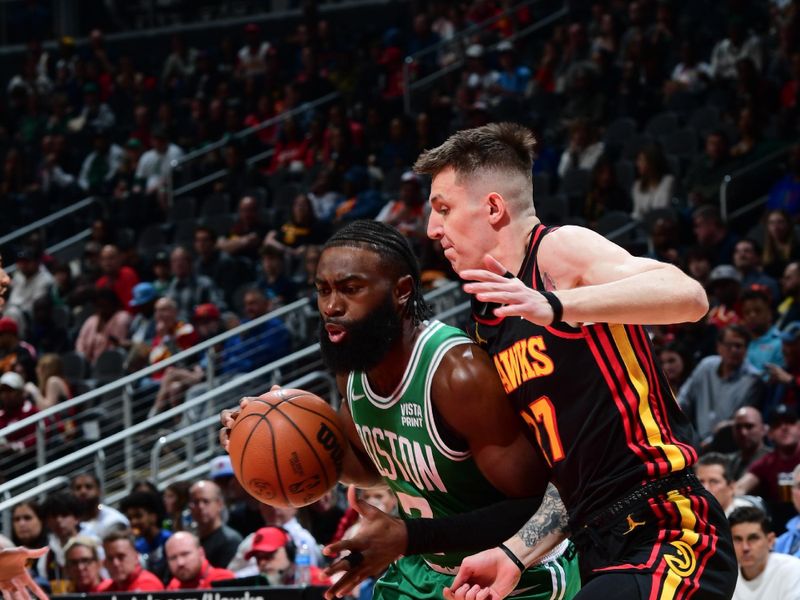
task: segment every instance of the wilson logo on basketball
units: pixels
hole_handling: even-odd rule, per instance
[[[321,483],[321,478],[319,475],[315,475],[306,479],[296,482],[289,485],[289,492],[292,494],[298,494],[318,487]]]
[[[336,434],[324,422],[322,422],[316,436],[317,440],[328,452],[335,464],[338,472],[340,472],[342,466],[344,451],[337,438]]]

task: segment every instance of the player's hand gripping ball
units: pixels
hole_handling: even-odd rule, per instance
[[[249,494],[263,503],[279,507],[301,507],[316,501],[336,484],[340,476],[347,442],[339,424],[338,416],[327,402],[312,393],[297,389],[277,389],[251,400],[238,416],[230,432],[228,449],[236,478]]]

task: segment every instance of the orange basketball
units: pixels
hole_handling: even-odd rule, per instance
[[[312,393],[297,389],[280,389],[265,394],[251,401],[239,415],[230,431],[229,452],[235,476],[248,493],[263,503],[280,507],[301,507],[314,502],[337,483],[342,469],[346,440],[339,424],[338,416],[327,402]]]

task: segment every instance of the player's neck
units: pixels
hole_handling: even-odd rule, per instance
[[[515,275],[519,273],[526,256],[531,232],[541,221],[534,215],[522,217],[517,222],[511,222],[500,237],[496,248],[489,253],[508,269],[508,271]]]
[[[394,343],[380,364],[367,372],[370,387],[378,394],[385,397],[389,396],[398,386],[405,372],[415,342],[422,329],[422,325],[414,325],[410,319],[404,319],[402,334],[398,340]]]

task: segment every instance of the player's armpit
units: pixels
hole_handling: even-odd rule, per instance
[[[442,420],[451,432],[464,440],[481,472],[496,488],[509,497],[521,497],[542,496],[550,476],[549,469],[527,436],[521,419],[506,395],[492,361],[484,351],[473,343],[453,347],[445,356],[436,372],[432,388],[432,401]]]

